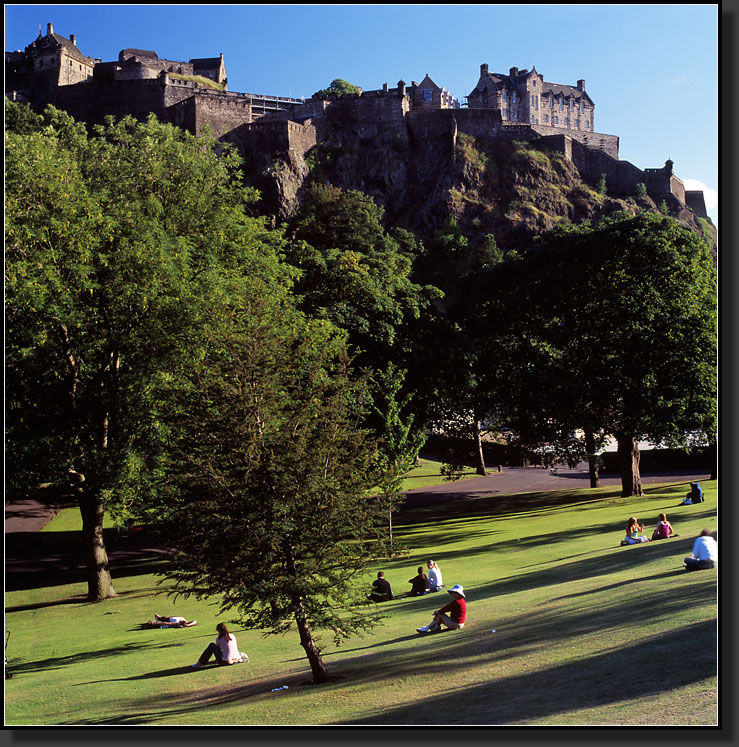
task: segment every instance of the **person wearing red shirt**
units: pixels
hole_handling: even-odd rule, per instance
[[[416,629],[418,632],[424,633],[429,632],[439,632],[442,625],[450,629],[459,630],[463,628],[465,623],[467,607],[466,606],[466,600],[463,587],[458,584],[448,590],[449,594],[454,598],[451,602],[433,613],[433,621],[428,625]]]

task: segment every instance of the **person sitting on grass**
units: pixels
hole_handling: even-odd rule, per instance
[[[460,630],[464,627],[467,612],[466,600],[463,587],[457,584],[447,591],[453,598],[451,602],[433,613],[433,619],[431,623],[423,627],[417,628],[417,632],[424,633],[428,632],[431,633],[440,632],[442,624],[449,629]]]
[[[217,665],[230,665],[244,662],[248,662],[248,656],[244,653],[239,652],[237,642],[235,637],[228,629],[224,623],[220,623],[215,627],[218,634],[215,642],[211,642],[202,653],[198,661],[191,666],[194,668],[201,668],[210,660],[211,656],[215,656]]]
[[[441,571],[437,563],[430,558],[427,562],[427,567],[429,570],[429,592],[435,592],[439,591],[444,587],[442,577]]]
[[[706,528],[701,531],[701,533],[694,543],[691,556],[684,559],[684,567],[686,571],[691,571],[715,568],[717,561],[717,541],[713,538],[711,530]]]
[[[638,519],[634,517],[630,517],[627,522],[625,538],[621,541],[621,545],[630,545],[647,542],[650,540],[641,534],[644,530],[644,525],[638,521]]]
[[[385,575],[383,571],[379,571],[377,575],[377,579],[373,581],[371,593],[367,595],[367,598],[375,602],[382,602],[392,600],[393,596],[390,584],[385,578]]]
[[[417,569],[417,575],[409,580],[409,582],[412,586],[409,596],[420,596],[425,594],[429,591],[430,585],[429,579],[425,574],[423,566],[419,566]]]
[[[653,540],[666,539],[676,535],[671,524],[667,519],[666,514],[661,513],[657,516],[659,520],[654,531],[651,539]]]
[[[154,627],[189,627],[197,625],[197,620],[188,621],[186,618],[178,616],[171,616],[167,615],[163,616],[154,613],[154,619],[147,622],[147,625]]]

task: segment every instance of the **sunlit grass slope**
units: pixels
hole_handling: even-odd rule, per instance
[[[706,503],[681,507],[686,484],[648,486],[644,498],[620,498],[618,488],[559,491],[478,498],[398,514],[394,522],[396,535],[404,540],[409,553],[367,569],[368,582],[382,567],[397,594],[405,593],[416,567],[430,557],[437,559],[448,587],[457,582],[466,588],[469,608],[466,629],[422,637],[414,631],[450,598],[444,592],[419,598],[400,598],[382,605],[385,625],[336,649],[327,636],[321,643],[334,682],[315,688],[295,632],[281,638],[233,628],[250,664],[193,671],[190,666],[214,635],[217,608],[204,602],[171,602],[148,569],[130,570],[114,579],[119,598],[98,605],[85,603],[83,584],[31,588],[6,594],[6,628],[12,632],[7,655],[14,678],[6,683],[6,724],[142,725],[211,724],[326,724],[707,725],[716,724],[716,646],[717,570],[684,573],[681,563],[702,527],[716,528],[716,483],[705,482]],[[665,511],[680,537],[633,547],[619,547],[625,519],[636,514],[652,530],[660,511]],[[198,618],[200,626],[177,630],[138,630],[155,611]]]

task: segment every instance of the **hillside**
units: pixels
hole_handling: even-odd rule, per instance
[[[288,219],[299,203],[302,190],[313,179],[368,193],[384,208],[387,225],[403,227],[424,237],[441,226],[445,217],[452,215],[468,237],[475,239],[491,232],[504,251],[519,247],[561,220],[579,221],[598,218],[621,210],[634,215],[644,210],[658,212],[660,207],[649,197],[599,195],[594,185],[585,182],[576,166],[562,154],[535,142],[490,142],[462,133],[435,134],[394,125],[368,127],[336,117],[327,120],[318,144],[303,157],[297,149],[264,152],[247,159],[247,180],[263,193],[263,211],[281,220]],[[672,215],[685,226],[715,241],[715,230],[710,222],[694,215],[690,209],[672,206]]]

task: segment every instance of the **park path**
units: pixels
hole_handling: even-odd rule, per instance
[[[555,475],[547,469],[532,467],[503,467],[501,471],[493,471],[487,477],[480,476],[406,491],[405,508],[413,508],[437,502],[454,500],[466,497],[480,497],[497,493],[506,494],[561,489],[573,489],[586,488],[590,485],[587,468],[585,463],[573,469],[558,467]],[[39,532],[56,514],[58,509],[54,506],[28,499],[5,504],[5,535],[25,532]],[[688,483],[692,481],[704,481],[709,479],[709,472],[684,471],[641,473],[643,485],[658,483]],[[620,476],[613,474],[603,474],[600,479],[601,486],[620,486]]]
[[[589,475],[586,462],[573,469],[558,466],[555,475],[547,469],[534,467],[503,467],[501,471],[490,472],[488,476],[479,476],[455,482],[448,482],[440,485],[406,491],[405,508],[414,508],[440,501],[448,501],[468,497],[480,497],[498,493],[507,494],[553,490],[589,488]],[[704,481],[709,479],[710,475],[709,471],[675,470],[671,471],[642,473],[641,480],[643,485],[659,483],[686,483],[686,494],[689,489],[688,483],[692,481]],[[619,475],[611,473],[600,474],[600,487],[621,486],[621,480]]]

